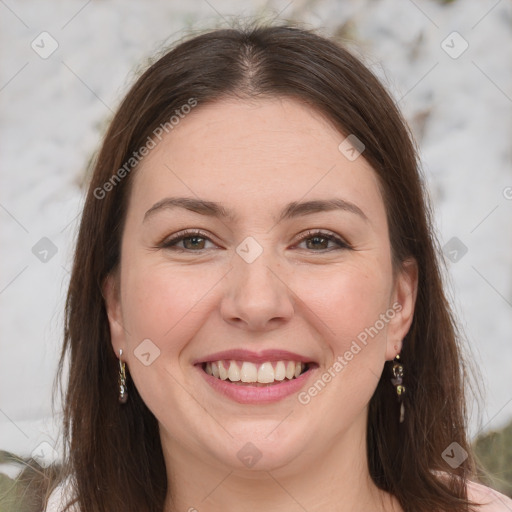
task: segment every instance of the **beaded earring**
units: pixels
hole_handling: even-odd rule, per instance
[[[119,395],[119,403],[125,404],[128,399],[128,395],[126,383],[126,364],[120,360],[123,352],[120,348],[119,355],[119,373],[118,377]]]
[[[397,395],[400,406],[400,410],[399,423],[403,423],[405,410],[404,407],[403,399],[406,389],[403,384],[404,368],[399,354],[397,354],[393,362],[392,371],[393,377],[391,380],[392,384],[395,386],[395,390]]]

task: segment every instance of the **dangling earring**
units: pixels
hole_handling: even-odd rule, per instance
[[[400,355],[397,354],[393,362],[392,370],[393,378],[390,380],[395,387],[396,392],[400,406],[400,410],[399,423],[402,423],[404,420],[404,406],[403,399],[405,392],[406,388],[402,384],[404,372],[404,368],[402,363],[400,359]]]
[[[126,367],[125,363],[121,361],[121,357],[123,352],[120,348],[119,355],[119,373],[118,377],[119,395],[119,403],[125,404],[128,399],[128,395],[126,383]]]

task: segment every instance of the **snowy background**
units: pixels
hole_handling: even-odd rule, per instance
[[[31,1],[0,0],[0,104],[1,108],[0,145],[0,260],[0,448],[51,460],[58,452],[52,451],[58,437],[59,415],[52,415],[52,388],[61,341],[63,309],[73,244],[84,193],[85,166],[97,148],[107,122],[126,91],[151,56],[169,44],[195,30],[232,25],[235,16],[259,16],[301,21],[328,34],[343,36],[381,78],[398,101],[420,144],[422,161],[434,205],[439,236],[447,256],[452,299],[467,337],[467,342],[480,369],[486,391],[481,419],[473,418],[472,435],[500,427],[512,419],[512,157],[511,153],[512,85],[512,4],[505,0],[411,1],[372,0],[264,1],[190,0],[186,2],[129,0]]]

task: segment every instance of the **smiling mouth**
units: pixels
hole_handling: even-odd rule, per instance
[[[306,363],[295,361],[288,361],[284,360],[276,361],[269,361],[258,364],[246,361],[230,360],[221,360],[202,363],[201,367],[205,373],[217,379],[241,386],[264,387],[270,386],[289,381],[294,380],[315,366],[315,363]]]

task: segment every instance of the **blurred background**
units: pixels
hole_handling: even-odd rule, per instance
[[[495,477],[493,486],[512,496],[512,151],[511,147],[512,79],[512,4],[506,0],[400,0],[293,0],[259,1],[197,0],[179,1],[105,0],[0,0],[0,180],[0,333],[0,472],[13,476],[20,467],[13,464],[9,451],[44,466],[59,458],[59,400],[52,411],[52,390],[62,338],[63,305],[71,266],[72,251],[87,181],[86,170],[110,119],[127,89],[155,55],[180,38],[210,28],[231,26],[248,17],[268,20],[296,21],[344,41],[384,82],[409,122],[419,146],[424,174],[433,204],[439,240],[446,259],[448,292],[463,329],[465,346],[481,374],[478,383],[484,394],[481,413],[475,407],[470,426],[480,456]]]

